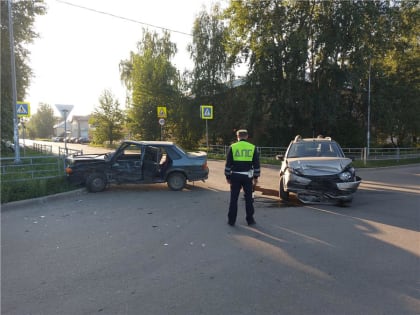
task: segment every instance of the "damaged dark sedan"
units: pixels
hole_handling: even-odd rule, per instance
[[[204,152],[186,152],[178,146],[172,142],[160,141],[124,141],[116,151],[106,154],[75,155],[67,157],[66,162],[66,171],[69,181],[73,183],[85,185],[90,192],[98,192],[103,191],[110,183],[122,184],[131,183],[136,184],[165,183],[165,181],[171,190],[182,190],[188,181],[203,181],[208,178],[207,154]]]
[[[346,157],[338,143],[333,140],[329,137],[303,138],[300,136],[296,136],[289,146],[284,156],[280,155],[276,158],[282,161],[280,173],[279,190],[280,199],[287,201],[289,198],[289,193],[294,193],[301,202],[306,203],[336,202],[342,205],[351,202],[356,191],[361,182],[361,178],[356,176],[356,172],[352,164],[352,159]]]

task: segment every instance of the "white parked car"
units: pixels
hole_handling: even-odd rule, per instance
[[[350,203],[361,182],[361,178],[356,176],[356,172],[352,164],[352,159],[346,158],[339,144],[329,137],[303,138],[300,136],[296,136],[289,146],[284,156],[278,154],[277,159],[282,161],[280,173],[279,190],[279,195],[282,200],[289,200],[289,193],[295,193],[300,201],[304,203],[316,203],[333,201],[341,204]]]

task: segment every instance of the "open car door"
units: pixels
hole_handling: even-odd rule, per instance
[[[142,151],[142,145],[131,144],[122,148],[116,152],[116,156],[114,157],[114,161],[111,167],[114,179],[118,182],[124,183],[127,182],[138,182],[143,180],[143,164],[144,154]]]
[[[150,146],[146,146],[144,150],[143,169],[144,180],[148,181],[160,176],[159,169],[159,162],[161,158],[160,149],[156,147]]]

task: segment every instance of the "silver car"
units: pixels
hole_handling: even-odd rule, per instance
[[[352,164],[352,159],[346,158],[339,144],[329,137],[303,138],[298,135],[290,144],[284,156],[278,154],[277,159],[282,161],[280,173],[279,190],[279,195],[281,199],[287,201],[289,198],[289,193],[295,193],[301,202],[306,203],[337,202],[341,204],[350,203],[361,182],[361,178],[356,176],[356,172]]]

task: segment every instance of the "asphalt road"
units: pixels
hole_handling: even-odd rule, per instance
[[[303,205],[295,201],[283,205],[276,196],[278,168],[264,167],[256,196],[256,228],[249,228],[245,223],[244,200],[240,200],[239,216],[235,228],[226,225],[229,191],[223,177],[223,161],[210,161],[210,178],[204,183],[199,181],[180,192],[170,191],[165,184],[113,186],[105,192],[94,194],[81,192],[2,206],[2,311],[3,315],[42,314],[52,315],[95,314],[181,314],[224,314],[228,315],[265,314],[420,314],[420,165],[360,171],[363,182],[351,206],[345,208],[329,205]]]

